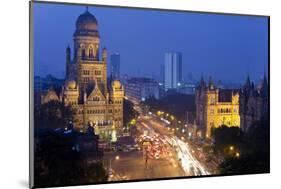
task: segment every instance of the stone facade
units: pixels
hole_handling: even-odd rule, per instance
[[[196,113],[196,122],[198,129],[204,133],[206,137],[210,137],[212,128],[216,128],[222,125],[228,126],[229,127],[233,126],[240,127],[239,103],[239,91],[234,89],[220,89],[215,86],[211,80],[207,86],[202,78],[199,85],[196,89],[195,95]]]
[[[245,132],[247,132],[251,126],[252,126],[256,123],[261,121],[268,113],[268,85],[266,77],[266,75],[265,74],[263,80],[262,84],[256,87],[255,86],[253,82],[251,82],[249,76],[248,77],[246,82],[240,91],[240,111],[241,125],[241,129]]]
[[[89,126],[94,127],[95,134],[98,134],[101,140],[115,141],[116,137],[122,135],[123,125],[123,109],[124,87],[118,80],[111,81],[107,84],[107,52],[105,48],[102,51],[101,59],[99,58],[100,40],[98,29],[98,24],[96,19],[87,9],[86,12],[79,16],[76,22],[76,29],[73,36],[74,44],[74,51],[72,59],[71,48],[68,46],[66,50],[66,81],[60,94],[56,97],[54,97],[54,91],[50,90],[43,98],[44,100],[42,103],[48,102],[48,97],[52,96],[53,99],[62,100],[65,104],[73,107],[76,112],[74,123],[75,128],[81,131],[85,132]]]

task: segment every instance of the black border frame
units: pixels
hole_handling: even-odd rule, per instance
[[[271,158],[270,139],[270,102],[270,16],[268,15],[241,14],[237,13],[210,12],[206,11],[196,11],[186,10],[168,9],[154,8],[114,5],[107,5],[84,3],[76,3],[64,2],[48,1],[34,0],[30,0],[29,3],[29,187],[32,188],[62,187],[77,186],[91,185],[110,184],[123,183],[142,182],[157,181],[174,180],[180,179],[203,178],[219,177],[230,176],[255,175],[264,174],[269,174],[270,172],[271,163],[270,156]],[[34,183],[34,125],[33,121],[34,109],[33,96],[34,74],[34,69],[33,71],[34,62],[33,58],[34,54],[33,52],[34,50],[33,39],[34,35],[33,10],[33,3],[49,4],[83,6],[96,7],[119,8],[138,9],[151,11],[156,10],[156,11],[179,12],[191,13],[210,14],[222,15],[233,16],[241,16],[260,17],[264,17],[268,19],[268,64],[267,62],[268,70],[268,123],[269,139],[268,143],[269,155],[269,172],[259,173],[253,173],[231,174],[219,174],[196,176],[167,177],[162,178],[144,179],[136,179],[120,181],[114,181],[90,183],[85,183],[66,185],[35,186]]]

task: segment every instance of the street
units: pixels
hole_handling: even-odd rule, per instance
[[[169,177],[173,177],[184,176],[184,173],[180,167],[176,163],[176,162],[169,158],[161,159],[149,159],[146,165],[143,155],[143,151],[134,151],[128,152],[118,152],[106,153],[104,156],[104,164],[109,170],[111,160],[111,168],[113,171],[112,177],[108,178],[112,181],[117,180],[124,180],[145,179],[151,179]],[[120,159],[116,159],[117,156]]]
[[[203,164],[196,158],[194,153],[196,153],[184,139],[179,139],[175,134],[175,133],[165,127],[165,123],[152,116],[140,116],[137,121],[136,125],[141,134],[136,140],[142,141],[145,138],[149,138],[152,140],[157,140],[158,150],[161,146],[161,149],[164,148],[169,152],[165,154],[158,152],[154,152],[154,154],[152,149],[156,147],[155,146],[148,150],[144,148],[127,152],[118,151],[116,152],[108,152],[104,154],[104,165],[110,174],[109,180],[113,181],[118,180],[150,179],[170,177],[193,176],[208,175],[210,174],[205,168]],[[152,154],[147,158],[146,154]]]

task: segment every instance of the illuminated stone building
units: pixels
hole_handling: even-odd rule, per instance
[[[203,131],[206,137],[210,137],[212,128],[216,128],[222,125],[228,126],[229,127],[233,126],[240,127],[239,103],[239,90],[229,89],[221,89],[217,88],[211,80],[211,78],[207,86],[202,78],[199,85],[196,89],[195,95],[196,111],[196,120],[197,126],[199,130]]]
[[[58,100],[62,100],[67,105],[71,105],[76,110],[75,121],[75,128],[81,131],[86,131],[88,126],[93,126],[95,133],[99,135],[101,139],[115,141],[116,137],[122,135],[123,123],[123,108],[124,86],[117,80],[107,82],[107,52],[105,48],[102,49],[101,59],[99,55],[100,47],[100,37],[98,29],[98,23],[95,17],[87,10],[79,16],[76,22],[76,29],[73,35],[74,44],[72,56],[70,47],[68,46],[66,50],[66,81],[60,94],[56,98],[54,91],[51,90],[42,98],[44,103],[48,101],[48,96]]]
[[[241,89],[240,92],[240,112],[241,124],[241,128],[244,132],[248,131],[250,127],[254,126],[255,124],[259,122],[268,115],[268,85],[266,76],[265,74],[262,82],[260,86],[255,87],[254,83],[250,81],[249,75],[248,77],[245,84],[244,85]]]

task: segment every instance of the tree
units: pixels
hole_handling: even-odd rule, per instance
[[[269,130],[268,126],[267,115],[259,122],[257,122],[252,125],[246,134],[243,135],[242,141],[240,144],[240,155],[237,157],[231,156],[233,157],[226,157],[224,161],[220,165],[219,167],[221,174],[244,174],[261,173],[265,173],[269,172],[270,168],[269,141]]]
[[[220,152],[226,154],[228,154],[229,151],[228,150],[231,146],[234,147],[236,148],[234,149],[240,149],[242,140],[243,133],[242,132],[238,127],[228,127],[224,125],[221,126],[212,130],[212,135],[213,137],[215,142],[214,143],[215,151]]]
[[[34,122],[35,128],[63,128],[67,125],[70,120],[74,122],[74,113],[75,111],[69,106],[65,106],[65,104],[61,102],[53,100],[49,102],[41,105],[40,106],[35,108],[34,115]]]
[[[252,153],[254,154],[243,155],[238,158],[236,157],[228,157],[221,163],[219,167],[221,175],[222,174],[248,174],[261,173],[265,173],[269,172],[269,156],[264,156],[263,154],[259,153]]]
[[[123,117],[123,122],[125,126],[128,126],[132,119],[134,119],[138,116],[138,112],[133,108],[133,103],[130,101],[125,99],[123,105],[124,116]]]
[[[35,150],[35,183],[36,187],[56,186],[81,184],[103,182],[107,181],[108,176],[103,166],[100,162],[94,163],[87,163],[84,153],[81,152],[74,149],[76,142],[76,132],[69,136],[64,136],[63,134],[55,132],[51,130],[44,130],[35,136],[36,145]]]
[[[193,113],[193,118],[195,115],[195,99],[194,95],[182,94],[178,93],[174,93],[166,96],[160,99],[156,99],[153,97],[146,99],[146,101],[142,102],[144,105],[148,105],[150,107],[150,111],[155,112],[159,110],[163,111],[170,114],[176,115],[177,119],[180,120],[186,120],[186,113],[187,111],[191,113]]]

